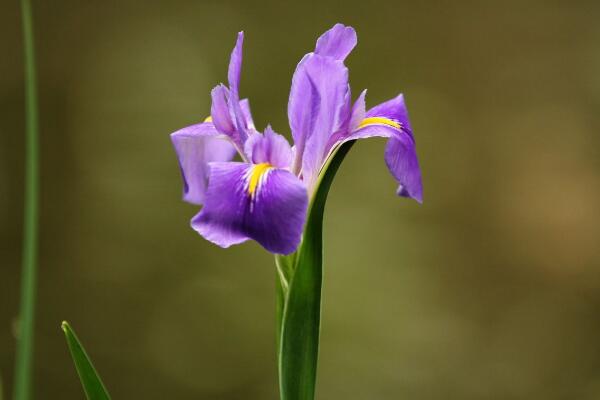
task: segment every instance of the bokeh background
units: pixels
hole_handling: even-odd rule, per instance
[[[241,94],[250,98],[257,126],[271,122],[276,130],[287,135],[286,107],[292,73],[300,57],[311,50],[318,35],[339,21],[356,27],[360,44],[348,60],[354,93],[368,87],[370,106],[404,92],[409,106],[424,176],[424,205],[394,197],[395,184],[383,162],[383,141],[371,140],[354,147],[338,175],[329,200],[325,221],[326,267],[318,399],[600,399],[600,23],[599,1],[388,1],[99,1],[34,1],[40,96],[42,148],[41,240],[35,375],[37,399],[79,399],[83,397],[58,324],[66,318],[74,325],[115,399],[275,399],[277,395],[274,343],[274,266],[272,258],[253,242],[222,251],[196,235],[187,224],[198,208],[181,202],[179,171],[167,134],[206,117],[210,106],[209,89],[226,78],[228,58],[238,30],[247,32]],[[0,14],[0,370],[5,393],[10,393],[15,349],[14,328],[18,305],[23,187],[23,59],[18,2],[2,0]]]

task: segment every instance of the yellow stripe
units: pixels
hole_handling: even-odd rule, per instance
[[[357,129],[360,129],[370,125],[387,125],[397,129],[402,129],[402,125],[399,123],[390,119],[383,117],[369,117],[362,120]]]
[[[248,188],[248,193],[253,196],[258,186],[261,177],[268,171],[273,168],[269,163],[261,163],[253,166],[250,174]]]
[[[204,122],[212,122],[212,118],[213,117],[209,116],[205,118]]]

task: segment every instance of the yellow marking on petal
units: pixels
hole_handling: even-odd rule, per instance
[[[369,117],[362,120],[357,129],[359,129],[372,125],[387,125],[397,129],[402,129],[402,124],[399,123],[393,120],[383,117]]]
[[[205,118],[204,122],[212,122],[212,118],[213,117],[209,116]]]
[[[271,164],[267,163],[261,163],[253,166],[249,176],[248,193],[252,196],[254,196],[256,190],[260,182],[261,177],[272,168]]]

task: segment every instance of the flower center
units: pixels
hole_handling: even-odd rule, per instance
[[[248,192],[253,197],[261,181],[261,179],[267,172],[273,168],[271,164],[267,163],[262,163],[253,165],[249,175]]]
[[[402,129],[402,124],[393,120],[383,117],[369,117],[362,120],[357,129],[360,129],[367,126],[380,124],[378,125],[387,125],[397,129]]]

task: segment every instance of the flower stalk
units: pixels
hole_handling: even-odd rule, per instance
[[[25,105],[26,127],[24,218],[21,288],[21,298],[20,305],[14,387],[14,400],[29,400],[32,396],[32,375],[35,309],[36,293],[36,273],[38,238],[38,208],[39,170],[38,119],[36,85],[33,22],[30,0],[21,0],[23,32],[25,83]]]

